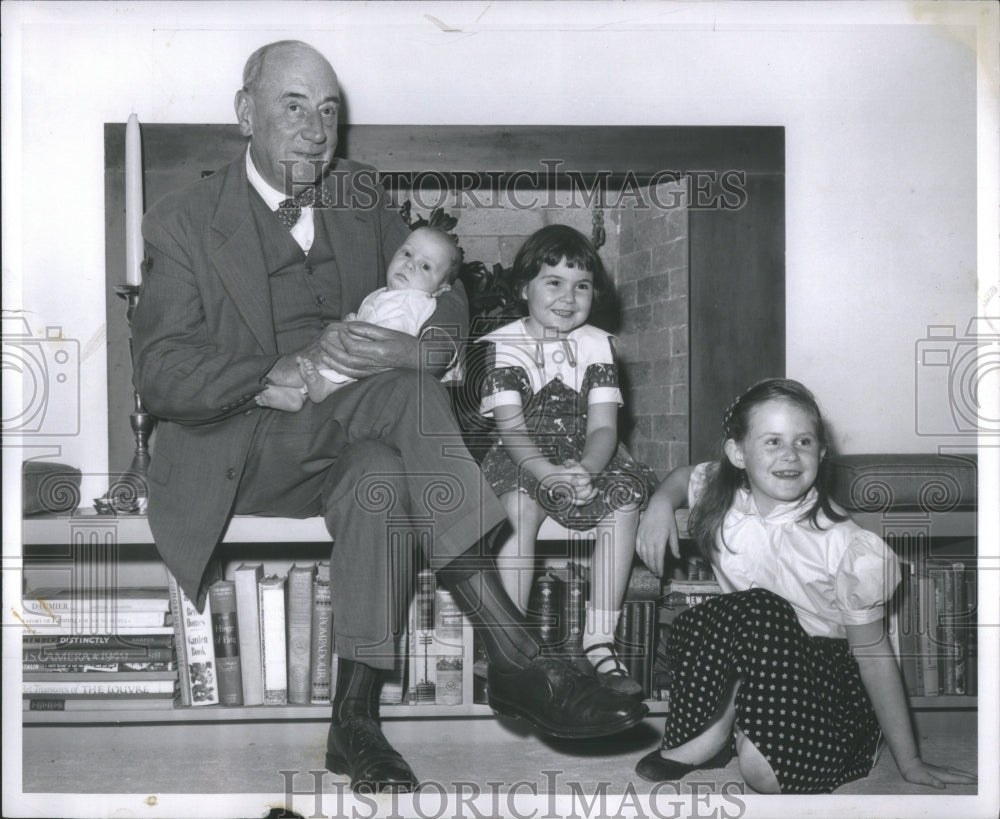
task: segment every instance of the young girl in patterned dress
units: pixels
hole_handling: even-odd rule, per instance
[[[812,393],[796,381],[770,378],[753,386],[734,401],[724,418],[724,453],[719,462],[672,470],[650,501],[638,532],[638,553],[654,573],[662,572],[666,546],[679,558],[675,508],[691,505],[689,529],[703,554],[712,561],[723,594],[688,610],[675,621],[668,648],[674,667],[662,746],[639,761],[636,772],[650,781],[677,780],[693,770],[724,766],[732,756],[729,743],[734,736],[741,774],[753,790],[769,793],[822,793],[870,773],[881,729],[905,780],[940,788],[946,783],[975,782],[972,775],[924,762],[917,751],[899,670],[886,633],[884,606],[900,579],[897,559],[880,538],[853,523],[829,500],[825,466],[826,432]]]
[[[498,550],[498,567],[509,595],[525,611],[530,591],[535,542],[541,524],[549,515],[565,526],[579,530],[598,529],[592,563],[591,584],[582,649],[604,685],[636,695],[642,688],[629,676],[614,647],[614,634],[632,563],[639,512],[657,481],[650,468],[634,461],[617,439],[617,413],[622,403],[612,335],[586,323],[592,308],[611,292],[611,283],[593,244],[574,228],[555,224],[536,231],[518,251],[512,271],[512,285],[526,304],[528,315],[483,337],[485,369],[481,411],[495,419],[498,437],[482,463],[484,475],[504,505],[515,532]]]

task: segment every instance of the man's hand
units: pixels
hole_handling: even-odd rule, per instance
[[[312,354],[305,355],[320,366],[333,369],[345,375],[360,379],[392,368],[419,369],[419,341],[406,333],[387,329],[365,322],[352,322],[348,324],[338,323],[329,325],[317,343],[320,351],[318,363]]]

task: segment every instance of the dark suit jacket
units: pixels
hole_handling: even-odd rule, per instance
[[[219,172],[157,202],[143,220],[147,268],[132,326],[136,387],[146,408],[158,418],[150,469],[149,521],[159,553],[186,593],[201,606],[204,595],[201,578],[228,522],[254,431],[263,413],[252,400],[263,388],[262,379],[278,359],[270,300],[270,290],[259,238],[250,206],[251,189],[246,174],[244,154]],[[343,312],[355,311],[367,293],[385,284],[385,263],[408,233],[404,222],[381,202],[367,207],[317,209],[314,217],[324,220],[341,277]],[[441,298],[430,323],[464,327],[468,320],[466,297],[460,285]],[[372,201],[372,185],[354,187],[361,165],[338,159],[336,171],[346,176],[346,199],[355,191],[360,202]]]

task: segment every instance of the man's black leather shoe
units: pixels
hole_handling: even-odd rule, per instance
[[[648,707],[634,697],[615,692],[601,685],[593,676],[582,673],[567,662],[539,655],[525,668],[511,672],[502,672],[491,666],[488,671],[487,684],[490,707],[502,714],[524,718],[544,733],[557,738],[585,738],[603,736],[619,732],[639,723],[648,713]]]
[[[409,792],[417,789],[418,783],[411,768],[397,751],[391,746],[374,718],[362,715],[352,715],[342,724],[331,724],[328,734],[325,767],[335,774],[346,774],[350,776],[352,790],[365,793],[392,792]]]

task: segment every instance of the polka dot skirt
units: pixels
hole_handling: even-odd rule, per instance
[[[672,671],[670,701],[662,748],[675,748],[702,732],[722,702],[729,680],[742,679],[735,703],[736,723],[772,766],[783,793],[825,793],[869,773],[880,734],[878,723],[846,640],[809,636],[802,628],[789,602],[763,588],[717,596],[683,613],[674,623],[669,644]]]

